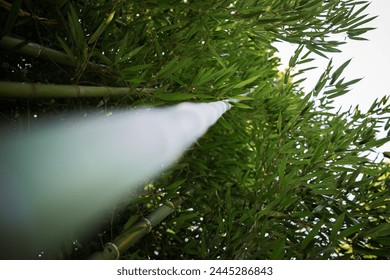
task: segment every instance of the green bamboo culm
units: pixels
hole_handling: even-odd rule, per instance
[[[106,244],[105,245],[102,252],[95,253],[90,259],[119,259],[121,255],[129,249],[133,245],[145,235],[151,231],[153,227],[157,225],[161,222],[175,210],[183,201],[182,197],[178,197],[171,200],[167,200],[165,204],[163,204],[145,218],[140,219],[132,226],[123,232],[118,236],[113,241]]]
[[[0,81],[0,97],[13,98],[67,98],[90,97],[100,97],[123,96],[137,92],[148,93],[152,92],[154,89],[147,88],[143,89],[136,89],[135,91],[131,92],[130,88],[126,87],[89,86],[69,85],[40,84],[30,83],[8,82]]]
[[[28,42],[24,40],[9,36],[5,36],[0,39],[0,47],[6,50],[10,50],[20,54],[35,58],[40,58],[46,60],[51,61],[58,64],[72,67],[76,67],[74,60],[66,54],[60,51],[50,48],[44,46],[36,43]],[[87,68],[91,70],[96,70],[101,69],[107,67],[104,65],[95,64],[90,62],[87,64]]]

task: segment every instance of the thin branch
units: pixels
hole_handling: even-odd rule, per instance
[[[42,17],[40,17],[25,11],[23,9],[19,9],[18,14],[18,16],[23,17],[31,17],[35,19],[43,22],[46,24],[58,24],[58,22],[57,21],[53,19],[49,19]],[[11,11],[12,7],[12,4],[7,2],[3,0],[0,0],[0,6],[8,11]]]

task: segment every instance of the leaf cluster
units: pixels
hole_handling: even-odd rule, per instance
[[[390,258],[389,166],[383,163],[375,163],[367,158],[368,153],[389,140],[376,137],[381,125],[389,130],[389,101],[387,97],[375,102],[364,115],[358,108],[342,113],[330,113],[332,100],[348,91],[357,80],[347,81],[341,76],[349,61],[334,70],[331,62],[311,93],[305,94],[300,88],[300,75],[310,70],[312,66],[293,74],[292,68],[313,61],[310,54],[325,55],[336,51],[343,42],[329,39],[329,34],[341,34],[360,41],[363,34],[371,29],[363,26],[373,19],[364,13],[368,1],[339,0],[193,1],[154,0],[148,1],[62,0],[56,1],[19,1],[2,18],[2,35],[18,36],[65,52],[75,67],[67,67],[22,56],[13,51],[2,52],[1,57],[10,65],[0,73],[3,80],[104,85],[151,89],[147,92],[123,98],[28,102],[19,110],[15,107],[4,114],[14,121],[17,112],[59,115],[71,107],[99,106],[105,109],[144,105],[167,105],[185,101],[205,102],[233,98],[241,101],[220,119],[178,163],[145,188],[145,194],[123,211],[116,211],[109,219],[108,225],[96,238],[78,243],[76,252],[73,244],[68,246],[67,258],[84,258],[100,247],[100,241],[108,241],[154,210],[166,199],[181,196],[185,201],[172,215],[132,247],[123,258],[153,259],[336,259]],[[276,56],[275,41],[283,41],[300,45],[284,74],[276,69],[280,62]],[[30,17],[18,17],[19,8],[30,12]],[[99,67],[88,68],[91,63]]]

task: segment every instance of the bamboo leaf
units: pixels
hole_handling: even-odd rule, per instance
[[[123,227],[123,231],[125,231],[135,224],[135,222],[139,219],[139,215],[133,215],[125,224]]]
[[[195,212],[193,213],[183,214],[176,218],[171,220],[171,223],[174,223],[181,224],[189,220],[196,218],[199,214]]]
[[[277,241],[274,247],[271,257],[272,260],[280,260],[284,259],[284,255],[285,239],[281,239]]]
[[[74,8],[72,4],[70,4],[69,7],[68,19],[69,21],[69,26],[73,40],[79,52],[83,51],[84,50],[86,45],[84,32],[83,31],[80,20],[75,9]]]
[[[117,55],[115,59],[116,59],[116,63],[123,62],[129,60],[137,54],[142,50],[144,46],[140,46],[132,50],[126,54],[122,56]]]
[[[21,6],[22,0],[17,0],[13,1],[11,8],[4,26],[2,27],[0,35],[0,39],[4,36],[9,34],[14,26]]]
[[[155,97],[165,101],[183,101],[191,99],[194,99],[196,96],[192,94],[186,93],[161,93],[163,94],[158,94],[154,95]]]
[[[122,70],[122,73],[125,75],[130,75],[139,72],[139,71],[148,69],[152,66],[154,65],[150,64],[143,64],[141,65],[137,65],[128,67]]]
[[[123,56],[125,51],[126,51],[128,43],[129,43],[129,33],[127,32],[121,41],[121,42],[117,50],[115,57],[115,62],[116,64],[121,60]]]
[[[279,114],[277,124],[277,129],[279,133],[279,135],[282,131],[282,115],[280,111]]]
[[[352,59],[349,59],[349,60],[345,62],[332,74],[330,83],[332,86],[335,82],[340,76],[346,67],[348,66]]]
[[[342,230],[339,236],[341,238],[352,236],[354,234],[360,231],[365,225],[365,223],[359,223],[344,229],[346,230]]]
[[[68,55],[69,59],[76,65],[77,65],[78,61],[75,54],[74,54],[70,48],[64,40],[58,36],[57,35],[57,39],[67,55]]]
[[[302,242],[301,245],[303,249],[306,249],[309,245],[314,239],[318,234],[319,233],[321,228],[323,224],[322,222],[317,222],[317,223],[308,234]]]
[[[226,68],[226,66],[221,57],[220,54],[218,54],[214,46],[209,41],[208,46],[208,47],[211,52],[214,56],[214,57],[220,65],[224,68]]]
[[[385,224],[381,224],[363,233],[363,236],[366,237],[376,238],[379,237],[390,236],[390,224],[388,223],[383,223]]]
[[[313,155],[311,159],[310,163],[313,163],[317,161],[321,155],[323,155],[326,149],[327,145],[327,141],[324,139],[322,139],[318,144],[315,150],[314,151]]]
[[[236,85],[233,86],[233,89],[236,89],[241,88],[253,82],[258,79],[258,78],[262,76],[260,75],[258,75],[254,76],[241,82],[236,84]]]
[[[328,99],[333,99],[340,96],[344,95],[349,91],[347,90],[341,89],[337,89],[336,88],[335,93],[328,95]]]
[[[254,98],[249,96],[239,95],[237,95],[232,98],[238,100],[243,101],[250,101],[254,100]]]
[[[96,42],[99,38],[106,28],[111,22],[114,17],[115,13],[115,11],[112,11],[107,17],[99,26],[97,29],[92,35],[88,41],[88,44],[91,44]]]
[[[242,103],[234,103],[234,107],[237,107],[243,109],[253,109],[253,108],[249,106]]]
[[[304,46],[302,45],[300,46],[299,46],[292,57],[290,58],[289,63],[289,67],[294,67],[297,63],[298,58],[302,51]],[[301,63],[303,63],[302,61]]]
[[[172,74],[174,70],[177,66],[179,62],[179,59],[176,57],[175,57],[165,65],[156,75],[157,76],[167,77],[171,72]]]
[[[324,53],[317,49],[319,48],[312,44],[307,44],[306,47],[311,51],[326,59],[328,59],[328,58]]]
[[[187,179],[185,178],[186,179],[182,179],[175,182],[165,187],[165,189],[169,190],[170,189],[175,190],[184,183],[185,183]]]
[[[336,221],[334,222],[331,235],[331,239],[334,240],[335,240],[339,233],[338,233],[341,229],[343,225],[345,217],[345,213],[342,213],[341,215],[337,217]]]
[[[283,184],[283,182],[285,174],[286,166],[287,162],[287,158],[285,157],[283,157],[278,166],[279,181],[282,186]]]

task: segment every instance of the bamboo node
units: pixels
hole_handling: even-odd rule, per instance
[[[143,219],[143,220],[145,224],[147,227],[147,232],[149,233],[152,229],[152,225],[150,221],[148,219],[144,218]]]
[[[115,253],[115,259],[119,259],[120,255],[120,253],[118,247],[117,248],[116,244],[109,242],[110,243],[106,243],[104,249],[106,251],[111,255],[114,251]]]
[[[43,48],[43,46],[39,45],[37,45],[38,47],[38,52],[35,58],[41,57],[39,56],[41,55]]]
[[[173,209],[175,209],[175,205],[169,200],[166,200],[166,204]]]

